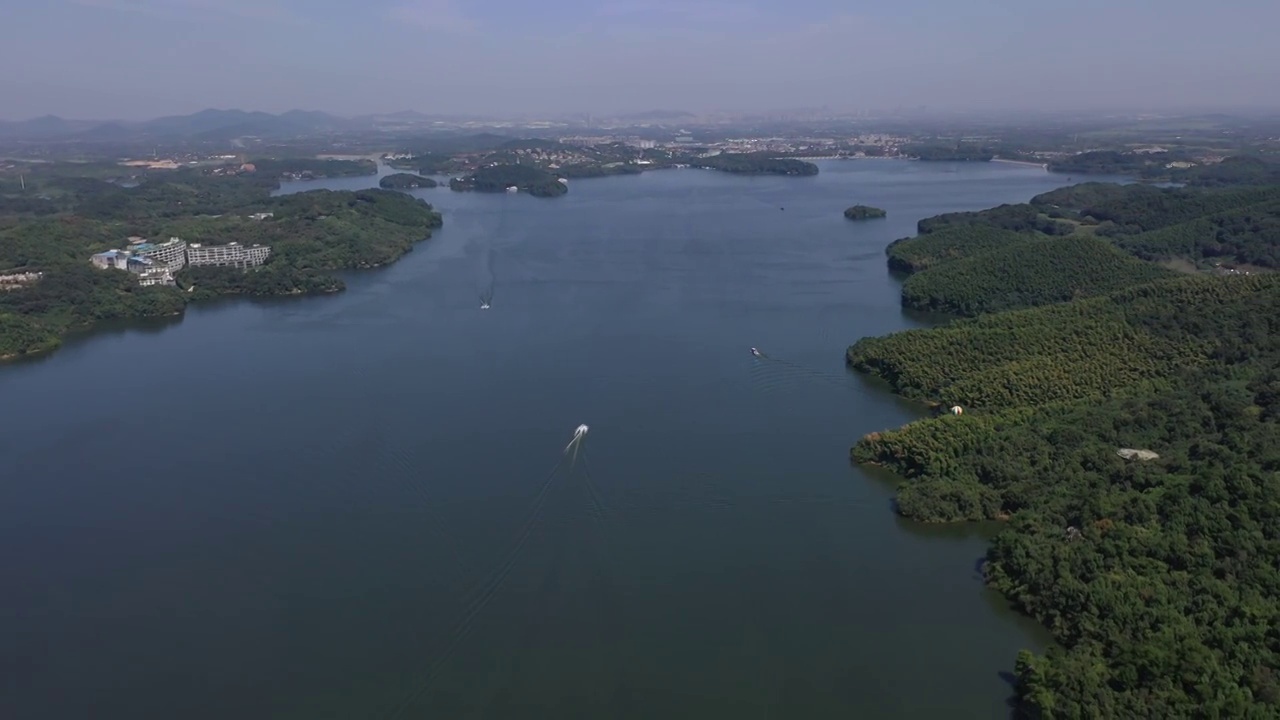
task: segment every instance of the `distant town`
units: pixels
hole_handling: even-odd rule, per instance
[[[454,170],[469,170],[491,162],[494,152],[504,152],[514,161],[530,162],[551,170],[567,166],[592,164],[600,161],[602,153],[618,155],[615,162],[632,164],[640,167],[662,165],[661,160],[703,158],[726,153],[767,153],[799,159],[824,159],[880,157],[911,157],[908,148],[916,140],[908,136],[873,133],[838,137],[747,137],[698,142],[688,133],[676,133],[671,140],[654,140],[631,135],[568,135],[532,141],[513,141],[529,147],[491,147],[480,150],[448,153]],[[140,170],[174,170],[186,167],[208,167],[213,176],[235,175],[256,172],[259,168],[243,154],[180,152],[161,157],[120,159],[119,165]],[[369,154],[333,154],[334,158],[376,157],[395,167],[412,165],[421,154],[406,150]],[[315,172],[299,170],[279,172],[279,177],[288,180],[302,180],[317,176]]]
[[[391,151],[339,152],[337,147],[304,156],[279,156],[275,160],[247,152],[236,153],[187,151],[117,160],[117,165],[145,173],[194,167],[216,177],[255,174],[286,180],[302,180],[326,177],[376,174],[378,162],[396,169],[427,175],[461,176],[483,167],[507,164],[532,165],[563,179],[643,172],[652,169],[710,166],[712,157],[744,155],[805,161],[832,159],[912,159],[928,161],[990,161],[1020,163],[1071,173],[1179,170],[1218,163],[1231,154],[1207,144],[1172,143],[1165,145],[1147,142],[1080,144],[1066,150],[1058,143],[1013,142],[997,136],[965,135],[943,138],[926,135],[871,132],[842,135],[787,135],[698,138],[690,132],[675,129],[665,140],[624,133],[575,134],[541,138],[509,138],[490,135],[471,138],[424,139]],[[1096,167],[1082,167],[1081,162],[1094,162],[1098,153],[1117,155]],[[336,159],[349,163],[340,172]]]

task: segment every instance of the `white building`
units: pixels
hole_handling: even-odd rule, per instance
[[[43,276],[43,272],[38,271],[34,272],[24,272],[5,274],[0,274],[0,291],[6,291],[21,288],[39,281]]]
[[[165,263],[143,256],[133,256],[126,259],[126,269],[138,276],[139,284],[144,287],[156,285],[174,285],[174,279],[171,271]]]
[[[187,262],[192,266],[219,266],[244,268],[261,265],[269,256],[271,248],[263,245],[244,246],[233,242],[225,245],[205,245],[194,243],[187,246]]]
[[[105,252],[94,254],[91,258],[91,262],[95,267],[103,269],[117,269],[126,270],[128,261],[130,254],[122,251],[113,249]]]
[[[115,249],[91,255],[91,263],[97,268],[126,270],[137,275],[141,286],[175,285],[174,273],[189,264],[193,266],[221,266],[245,269],[263,264],[270,254],[271,248],[263,245],[243,246],[238,243],[205,246],[197,243],[188,244],[179,238],[174,237],[162,244],[141,243],[133,245],[130,250]]]
[[[139,284],[144,287],[159,285],[175,285],[174,277],[168,267],[160,265],[145,269],[137,273],[138,275]]]
[[[173,237],[168,241],[161,244],[145,246],[140,246],[133,251],[135,255],[152,259],[164,265],[171,271],[181,270],[186,264],[187,244],[179,238]]]

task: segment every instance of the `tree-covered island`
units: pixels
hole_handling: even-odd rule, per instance
[[[1022,651],[1015,661],[1018,718],[1185,717],[1280,717],[1280,314],[1280,186],[1198,190],[1092,184],[1054,190],[1023,204],[921,220],[920,235],[889,246],[890,266],[912,274],[903,287],[903,303],[968,317],[945,325],[860,340],[845,353],[849,365],[887,381],[900,394],[937,404],[938,416],[863,437],[850,451],[854,461],[882,465],[901,475],[897,512],[921,522],[1003,520],[983,565],[987,582],[1050,629],[1057,643],[1044,656]]]
[[[379,181],[379,187],[386,189],[401,190],[438,187],[438,183],[434,179],[410,173],[396,173],[382,177]]]
[[[538,197],[554,197],[568,193],[567,185],[559,180],[554,174],[533,165],[519,164],[498,164],[479,168],[474,173],[450,180],[450,188],[455,191],[496,192],[519,191]]]
[[[864,205],[854,205],[844,210],[844,218],[851,220],[862,220],[883,218],[887,216],[886,211],[880,208]]]
[[[290,295],[339,291],[344,285],[333,271],[382,265],[396,260],[441,225],[441,216],[426,203],[403,193],[379,189],[352,191],[321,190],[271,197],[276,180],[242,170],[215,175],[208,168],[147,172],[130,186],[78,174],[97,170],[92,165],[45,163],[14,168],[24,175],[19,184],[0,177],[0,355],[7,358],[56,349],[64,333],[103,321],[181,315],[187,303],[220,295]],[[92,255],[110,259],[110,249],[132,250],[137,258],[160,243],[175,251],[164,259],[172,274],[153,264],[151,274],[112,267],[93,267]],[[181,238],[180,244],[167,245],[169,238]]]
[[[698,167],[735,174],[754,175],[816,176],[820,170],[816,164],[791,158],[779,158],[767,153],[720,153],[715,155],[699,158],[691,162]]]

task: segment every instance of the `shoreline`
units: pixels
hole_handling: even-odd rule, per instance
[[[830,160],[893,160],[908,159],[902,156],[859,156],[827,155],[825,156],[787,156],[792,159],[807,161]]]
[[[186,312],[189,307],[220,302],[240,302],[245,300],[294,299],[331,296],[345,292],[347,287],[343,286],[317,291],[294,289],[288,292],[268,293],[259,293],[240,291],[227,291],[204,297],[195,297],[188,299],[180,311],[169,313],[97,321],[68,327],[58,333],[56,345],[31,351],[0,355],[0,366],[16,360],[27,358],[46,357],[58,351],[68,337],[79,335],[91,335],[111,324],[126,326],[145,323],[159,319],[185,319]],[[334,269],[330,273],[368,272],[386,269],[403,259],[413,250],[413,246],[388,262]],[[431,238],[415,241],[414,246]]]
[[[1026,161],[1007,159],[995,157],[990,160],[990,162],[994,162],[1032,167],[1037,167],[1048,171],[1048,163],[1037,163]]]

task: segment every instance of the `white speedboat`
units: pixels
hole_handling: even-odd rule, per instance
[[[490,309],[490,304],[486,302],[485,302],[481,304],[480,309],[485,310]]]
[[[760,357],[762,356],[762,353],[756,348],[751,346],[750,350],[753,356]]]

